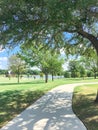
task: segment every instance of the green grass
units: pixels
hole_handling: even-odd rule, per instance
[[[48,83],[44,83],[44,80],[35,80],[30,78],[30,79],[25,78],[21,79],[21,81],[18,85],[16,78],[11,78],[11,80],[8,80],[10,79],[4,77],[0,77],[0,128],[6,124],[6,123],[12,119],[18,114],[24,110],[26,108],[33,103],[48,91],[53,88],[57,86],[62,84],[66,84],[80,82],[89,82],[96,81],[98,80],[90,79],[84,79],[86,80],[78,79],[57,79],[53,81],[55,82],[49,81]]]
[[[83,121],[85,125],[88,129],[89,130],[98,130],[98,104],[94,103],[94,99],[95,100],[98,87],[98,84],[94,85],[94,84],[92,85],[86,85],[80,86],[75,88],[73,98],[73,109],[77,116]]]

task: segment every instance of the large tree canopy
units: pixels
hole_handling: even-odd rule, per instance
[[[15,43],[23,43],[25,40],[25,43],[29,44],[29,42],[31,46],[31,44],[35,43],[31,41],[36,41],[36,45],[40,41],[42,41],[52,47],[64,47],[67,45],[65,44],[71,45],[75,44],[76,45],[80,43],[83,43],[83,40],[87,39],[88,43],[93,45],[97,52],[98,54],[98,33],[97,35],[98,29],[98,1],[96,0],[18,0],[0,0],[0,43],[4,45],[6,44],[9,45],[15,45]],[[67,35],[70,34],[69,36]]]

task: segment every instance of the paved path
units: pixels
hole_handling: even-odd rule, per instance
[[[45,95],[34,103],[34,104],[29,107],[19,115],[7,124],[7,125],[0,129],[1,130],[87,130],[85,126],[83,124],[76,116],[73,112],[72,109],[72,95],[74,87],[81,84],[81,83],[77,83],[78,84],[74,84],[62,85],[53,89],[50,91]],[[83,84],[87,84],[86,83],[82,83]]]

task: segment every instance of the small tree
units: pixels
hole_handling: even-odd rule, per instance
[[[81,65],[79,71],[80,69],[80,77],[83,77],[83,80],[86,75],[86,72],[84,67],[82,66]]]
[[[18,82],[19,84],[20,75],[25,71],[26,65],[24,61],[23,61],[18,57],[16,56],[18,55],[12,55],[9,59],[9,68],[13,73],[17,74]]]
[[[42,72],[43,73],[45,74],[45,81],[47,84],[48,80],[48,74],[52,74],[52,81],[53,79],[53,75],[57,74],[58,72],[59,74],[62,69],[63,60],[59,57],[60,55],[55,52],[51,52],[53,51],[50,49],[47,50],[45,47],[44,49],[42,45],[38,45],[40,46],[36,48],[34,47],[30,47],[29,46],[28,51],[26,49],[24,45],[22,45],[21,48],[21,54],[20,54],[23,59],[32,66],[37,66]]]
[[[45,73],[40,72],[40,78],[42,78],[43,80],[44,74]]]
[[[42,61],[40,61],[40,67],[42,71],[45,75],[45,82],[49,81],[48,80],[48,74],[51,74],[52,76],[52,82],[54,79],[54,75],[55,75],[62,72],[62,68],[63,60],[61,59],[60,58],[58,54],[54,53],[52,55],[51,51],[48,50],[42,54]]]
[[[55,54],[51,55],[48,61],[49,68],[49,72],[52,76],[52,82],[54,79],[54,75],[56,75],[62,73],[63,69],[62,71],[62,64],[64,63],[62,58],[60,58],[58,54]]]
[[[97,61],[98,63],[96,53],[95,54],[93,50],[93,55],[91,57],[87,57],[85,56],[83,61],[85,65],[85,67],[88,71],[92,71],[94,77],[96,80],[98,70],[98,66]]]
[[[64,74],[65,79],[66,78],[70,78],[71,76],[70,72],[69,71],[65,71]]]
[[[87,77],[93,77],[93,72],[90,70],[88,70],[87,73]]]
[[[80,77],[79,66],[80,68],[79,62],[75,60],[71,60],[69,63],[69,70],[71,73],[71,77],[76,78],[76,77]]]

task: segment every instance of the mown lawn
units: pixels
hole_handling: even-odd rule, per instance
[[[0,128],[6,124],[6,123],[12,119],[18,114],[24,110],[26,108],[33,103],[48,91],[53,88],[57,86],[62,84],[66,84],[80,82],[92,82],[96,80],[92,79],[84,79],[86,80],[80,79],[57,79],[53,81],[55,82],[49,81],[48,83],[44,83],[44,80],[35,80],[30,78],[30,79],[25,78],[21,79],[20,83],[18,85],[16,78],[11,78],[9,81],[9,79],[4,77],[0,77]]]
[[[85,125],[88,129],[89,130],[98,130],[98,104],[94,103],[94,99],[95,100],[98,87],[98,84],[94,85],[85,85],[78,87],[76,87],[74,92],[73,99],[73,109],[77,116],[83,121]]]

